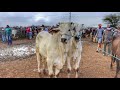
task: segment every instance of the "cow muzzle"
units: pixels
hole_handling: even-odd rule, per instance
[[[67,39],[65,38],[61,38],[61,42],[66,44],[67,43]]]
[[[80,39],[81,38],[76,36],[75,38],[75,42],[76,40],[78,42]]]

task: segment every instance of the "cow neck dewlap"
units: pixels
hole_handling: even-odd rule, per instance
[[[73,41],[73,48],[77,49],[78,47],[79,42],[76,42],[74,38]]]
[[[58,33],[54,33],[52,36],[52,43],[55,43],[53,46],[56,50],[57,53],[58,51],[59,59],[57,59],[57,61],[61,61],[57,64],[56,62],[56,65],[61,66],[60,62],[62,61],[62,63],[64,63],[63,60],[63,54],[64,56],[63,49],[63,45],[61,41],[61,36],[59,31]]]

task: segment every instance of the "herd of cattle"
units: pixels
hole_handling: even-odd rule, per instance
[[[72,67],[73,67],[73,68],[75,72],[75,77],[78,78],[79,67],[81,59],[82,48],[81,37],[83,37],[83,30],[79,24],[75,23],[59,23],[58,27],[56,28],[52,28],[49,32],[49,33],[45,31],[41,31],[36,37],[36,53],[38,65],[38,72],[41,73],[40,64],[41,61],[44,61],[43,69],[43,73],[46,73],[45,66],[46,64],[48,68],[48,75],[51,77],[58,77],[60,72],[63,68],[66,62],[67,64],[67,68],[68,76],[69,78],[71,74]],[[120,58],[120,35],[119,31],[113,38],[112,43],[112,48],[111,65],[111,69],[112,67],[114,62],[116,61],[117,66],[116,70],[116,74],[115,76],[116,78],[120,69],[120,60],[118,58]],[[90,30],[87,34],[86,32],[85,35],[90,36],[91,36],[92,31],[91,33]],[[71,63],[72,60],[75,63]],[[118,57],[116,58],[114,57],[114,56]],[[72,66],[71,68],[71,65],[74,65]],[[113,30],[114,32],[114,29]]]

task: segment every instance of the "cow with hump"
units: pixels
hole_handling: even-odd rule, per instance
[[[47,64],[48,72],[49,76],[51,77],[56,76],[54,77],[58,77],[60,71],[63,67],[63,66],[65,63],[66,58],[64,54],[66,53],[64,52],[66,52],[70,49],[65,49],[67,48],[66,46],[69,41],[72,37],[72,33],[71,30],[73,29],[74,25],[73,23],[59,23],[59,27],[57,28],[52,29],[51,32],[53,34],[47,33],[49,32],[42,31],[37,35],[36,40],[36,53],[38,65],[38,72],[41,73],[40,64],[41,57],[42,58],[46,58],[44,59]]]

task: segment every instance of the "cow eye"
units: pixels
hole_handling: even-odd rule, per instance
[[[70,31],[70,30],[71,29],[67,30]]]

